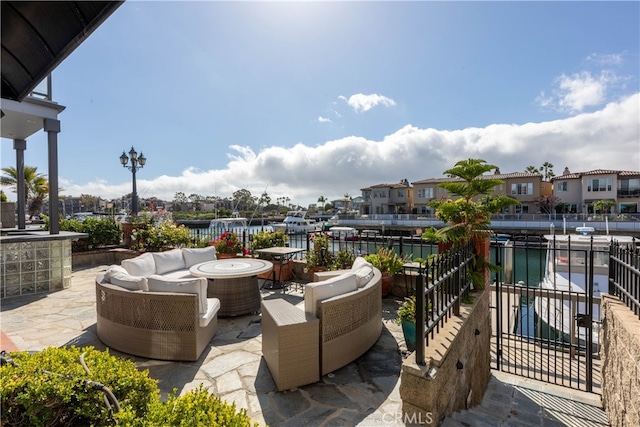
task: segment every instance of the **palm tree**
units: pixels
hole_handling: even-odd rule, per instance
[[[31,217],[40,211],[49,191],[48,182],[45,175],[37,173],[37,167],[25,166],[24,169],[25,200],[24,201],[27,206],[28,212]],[[14,187],[13,191],[17,193],[18,177],[17,169],[13,167],[2,168],[4,175],[0,177],[0,185]]]
[[[525,169],[526,174],[527,173],[537,174],[540,173],[540,170],[537,168],[531,165]]]
[[[548,181],[556,175],[553,173],[553,169],[554,165],[549,162],[544,162],[542,166],[541,165],[540,170],[543,175],[543,180]]]

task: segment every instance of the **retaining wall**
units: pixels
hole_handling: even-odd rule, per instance
[[[623,303],[616,297],[603,293],[602,298],[604,322],[603,327],[603,348],[601,352],[603,358],[602,369],[602,402],[612,427],[640,426],[640,319]]]
[[[460,315],[452,317],[429,342],[426,351],[427,366],[423,366],[415,364],[415,354],[411,354],[403,363],[401,377],[400,394],[403,404],[404,417],[409,420],[422,420],[418,423],[435,425],[446,416],[454,412],[472,407],[481,403],[491,376],[490,340],[491,336],[490,289],[488,285],[484,290],[474,294],[475,300],[473,304],[462,304]]]

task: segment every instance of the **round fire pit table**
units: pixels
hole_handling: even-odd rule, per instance
[[[207,298],[218,298],[220,302],[219,316],[234,316],[259,312],[261,300],[257,274],[273,271],[273,264],[267,260],[248,258],[232,258],[205,262],[191,266],[190,273],[194,276],[208,278]]]

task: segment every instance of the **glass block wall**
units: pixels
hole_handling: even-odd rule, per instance
[[[18,242],[2,242],[1,249],[2,262],[0,274],[1,298],[40,293],[68,288],[71,283],[72,263],[71,240],[33,240]]]

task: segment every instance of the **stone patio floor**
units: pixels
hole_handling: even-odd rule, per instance
[[[261,354],[261,327],[260,314],[219,319],[219,329],[210,344],[197,362],[175,362],[144,359],[109,350],[112,354],[133,360],[140,369],[148,369],[151,377],[155,378],[163,396],[175,389],[181,394],[202,384],[223,399],[247,410],[249,416],[261,425],[282,426],[397,426],[411,425],[403,421],[399,391],[402,359],[406,349],[400,326],[393,322],[399,302],[398,298],[383,298],[383,329],[380,339],[365,355],[341,369],[325,376],[317,383],[278,393]],[[52,293],[6,299],[1,301],[0,350],[10,351],[14,349],[38,351],[50,346],[75,345],[79,347],[92,346],[101,350],[106,349],[96,336],[95,292],[94,278],[106,265],[73,271],[71,288]],[[560,409],[577,401],[586,402],[591,417],[571,414],[561,417],[548,415],[541,400],[520,392],[528,386],[512,376],[494,372],[484,403],[472,411],[455,414],[443,421],[444,426],[536,425],[608,425],[597,395],[590,395],[581,400],[573,392],[557,391],[552,395],[560,395],[556,402]],[[285,298],[294,303],[302,301],[302,291],[294,287],[291,291],[262,291],[263,298]],[[508,412],[495,410],[496,404],[509,408]],[[543,385],[534,387],[537,391],[552,390]]]

